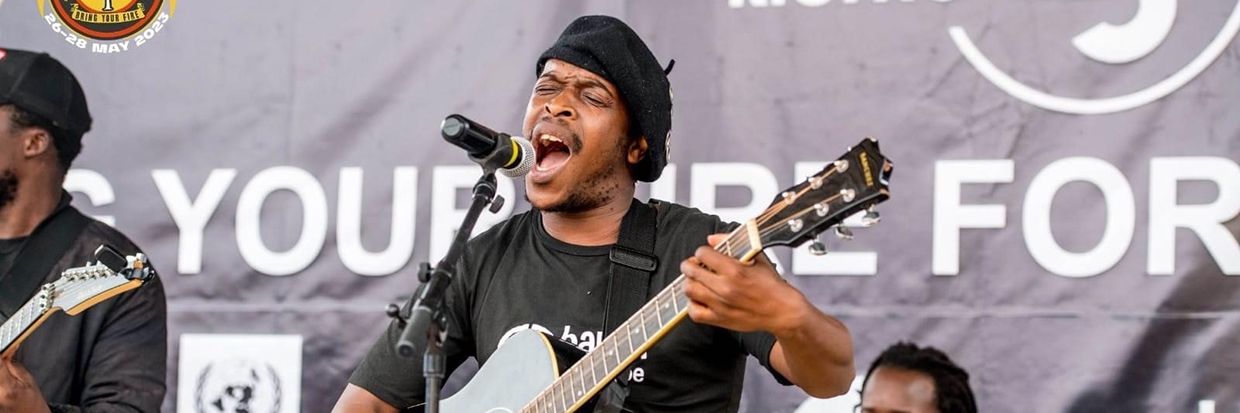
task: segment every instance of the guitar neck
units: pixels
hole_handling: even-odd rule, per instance
[[[17,345],[44,319],[49,310],[49,298],[47,294],[48,289],[41,289],[37,294],[18,309],[0,328],[0,354],[7,356],[16,349]]]
[[[627,367],[665,336],[670,330],[687,316],[690,299],[684,294],[686,277],[682,274],[660,292],[568,370],[523,409],[522,413],[571,412],[581,407]],[[755,223],[751,221],[730,233],[726,241],[716,246],[715,250],[746,262],[751,259],[762,250]]]

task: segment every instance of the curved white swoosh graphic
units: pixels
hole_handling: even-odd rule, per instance
[[[1144,105],[1166,96],[1183,86],[1206,69],[1227,47],[1240,29],[1240,3],[1239,1],[1218,35],[1206,46],[1204,50],[1184,67],[1169,77],[1147,88],[1130,94],[1109,98],[1091,99],[1071,98],[1054,95],[1035,89],[1016,80],[995,66],[975,45],[961,26],[953,26],[948,29],[949,36],[967,60],[987,79],[1004,91],[1027,103],[1049,110],[1074,114],[1103,114],[1124,111]]]

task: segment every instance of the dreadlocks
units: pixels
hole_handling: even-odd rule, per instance
[[[946,354],[932,347],[918,347],[915,343],[899,342],[885,349],[870,366],[862,387],[863,391],[877,368],[883,366],[895,367],[925,373],[934,379],[937,409],[941,413],[976,413],[977,409],[974,396],[968,383],[968,373],[954,363]]]

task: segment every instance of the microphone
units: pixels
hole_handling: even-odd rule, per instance
[[[453,114],[444,119],[441,125],[441,134],[446,141],[466,150],[470,159],[482,166],[486,170],[498,170],[501,174],[513,178],[521,177],[531,171],[535,162],[535,151],[531,142],[524,138],[494,131],[458,114]]]

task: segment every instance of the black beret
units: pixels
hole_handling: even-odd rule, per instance
[[[648,150],[634,171],[635,178],[642,181],[653,182],[659,177],[668,160],[670,147],[672,94],[667,74],[653,54],[637,34],[621,20],[608,16],[583,16],[572,22],[562,33],[554,45],[541,54],[537,62],[535,77],[540,75],[547,59],[561,60],[603,77],[615,86],[626,102],[629,114],[648,143]]]

